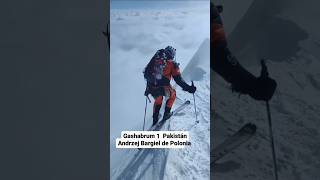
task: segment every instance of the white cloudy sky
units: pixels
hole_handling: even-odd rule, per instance
[[[144,95],[145,83],[142,72],[145,66],[156,51],[169,45],[174,46],[177,50],[177,61],[181,64],[181,68],[185,67],[204,39],[209,38],[210,20],[209,5],[209,1],[195,2],[174,2],[166,1],[166,3],[139,1],[141,2],[120,1],[122,2],[111,2],[111,48],[110,61],[111,103],[111,139],[119,135],[121,130],[130,129],[134,129],[137,124],[141,124],[142,129],[145,101]],[[150,117],[152,113],[151,103],[149,104],[148,115]]]

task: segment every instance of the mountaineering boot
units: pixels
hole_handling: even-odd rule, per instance
[[[153,122],[152,126],[155,126],[153,125],[157,124],[159,117],[159,112],[161,108],[161,105],[155,105],[154,107],[153,118]]]
[[[162,121],[163,120],[164,121],[170,118],[171,116],[171,111],[170,113],[171,109],[170,107],[165,107],[165,111],[163,117]]]

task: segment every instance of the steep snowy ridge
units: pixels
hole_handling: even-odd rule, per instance
[[[209,179],[210,163],[209,165],[210,157],[210,108],[210,80],[209,67],[208,65],[210,61],[209,50],[209,40],[206,38],[200,46],[198,50],[183,71],[183,75],[186,75],[186,81],[192,79],[197,87],[197,91],[195,95],[197,110],[197,116],[199,123],[195,123],[196,119],[194,111],[193,95],[181,91],[177,91],[177,96],[183,99],[190,99],[191,104],[182,116],[174,117],[169,127],[172,130],[188,130],[190,134],[192,146],[184,149],[173,149],[169,152],[166,172],[165,179],[201,179]],[[199,72],[203,72],[200,75]]]
[[[171,179],[209,179],[209,91],[210,87],[209,66],[202,63],[209,62],[209,45],[208,40],[210,33],[210,24],[209,1],[196,2],[157,1],[153,2],[143,1],[117,1],[116,4],[111,3],[111,38],[110,68],[111,72],[111,110],[111,131],[110,135],[111,179],[140,179],[144,180]],[[169,45],[177,49],[176,59],[189,85],[193,79],[198,89],[195,94],[199,124],[195,125],[195,114],[192,94],[183,91],[180,87],[176,86],[177,96],[173,109],[180,105],[186,99],[191,101],[190,105],[171,119],[163,126],[163,130],[169,129],[174,130],[190,130],[192,146],[184,149],[144,149],[139,151],[135,149],[115,149],[115,138],[119,137],[122,130],[142,130],[145,102],[143,94],[145,87],[145,82],[142,75],[143,69],[150,59],[158,49],[164,48]],[[152,102],[148,104],[146,120],[146,128],[150,127],[152,122],[152,112],[153,100],[150,96]],[[186,77],[192,73],[192,77]],[[195,64],[190,67],[189,63]]]
[[[303,17],[309,21],[314,18],[308,10],[312,12],[316,6],[313,0],[311,4],[295,1],[281,1],[281,8],[272,17],[276,17],[286,21],[293,27],[299,30],[282,38],[278,35],[274,44],[280,43],[284,48],[293,47],[292,51],[287,51],[283,54],[272,53],[258,48],[271,48],[272,44],[266,43],[265,38],[273,34],[277,34],[279,26],[272,26],[258,35],[252,37],[242,31],[243,26],[254,31],[256,24],[251,24],[252,21],[245,18],[240,23],[240,32],[236,27],[232,34],[235,40],[237,35],[248,40],[242,42],[242,47],[235,52],[238,56],[240,62],[246,61],[246,64],[250,65],[249,70],[255,74],[259,75],[258,57],[271,58],[268,64],[270,76],[276,79],[278,83],[277,92],[270,102],[277,159],[279,179],[308,180],[319,179],[320,157],[320,115],[320,76],[319,72],[320,66],[320,57],[319,34],[315,33],[316,26],[311,24],[306,25],[302,18]],[[214,117],[213,141],[218,144],[237,130],[245,123],[252,122],[257,125],[257,134],[248,142],[217,162],[212,171],[212,178],[217,179],[232,180],[236,177],[241,180],[273,179],[273,165],[265,103],[255,101],[247,96],[240,96],[231,92],[229,85],[213,72],[212,76],[215,113]],[[295,35],[300,37],[301,33],[308,35],[294,42],[285,39]],[[267,18],[262,22],[279,23]],[[303,11],[298,14],[292,9],[299,9]],[[270,14],[263,17],[271,17]],[[249,14],[253,13],[249,9]]]
[[[209,110],[210,102],[210,81],[209,66],[203,66],[202,62],[208,62],[209,58],[208,54],[200,56],[199,53],[209,51],[209,43],[205,40],[195,54],[197,54],[204,59],[200,60],[197,58],[192,58],[187,67],[191,64],[197,64],[196,69],[188,68],[189,73],[193,74],[200,69],[204,73],[199,81],[195,81],[195,85],[197,86],[197,91],[195,94],[197,109],[197,116],[199,123],[195,124],[195,116],[193,98],[191,94],[185,92],[179,87],[176,88],[178,98],[173,108],[177,107],[182,102],[187,99],[191,101],[191,105],[190,105],[177,115],[173,117],[163,126],[162,130],[185,130],[190,132],[192,146],[181,149],[145,149],[141,150],[133,149],[119,149],[111,155],[117,155],[117,160],[113,162],[111,169],[111,179],[140,179],[151,180],[163,179],[167,180],[182,179],[186,180],[197,179],[209,179],[210,162],[210,108]],[[146,121],[150,121],[151,117]]]
[[[201,44],[198,50],[193,56],[188,64],[184,69],[182,73],[183,76],[185,80],[191,80],[198,81],[203,79],[203,77],[207,72],[207,75],[209,70],[210,64],[210,41],[209,39],[205,39]]]

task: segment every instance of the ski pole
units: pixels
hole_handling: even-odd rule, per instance
[[[149,102],[150,104],[151,102],[151,101],[149,97],[150,96],[146,96]]]
[[[148,96],[146,96],[146,101],[145,106],[144,117],[143,130],[144,131],[145,125],[146,113],[147,109],[147,105],[148,99],[150,102],[150,98],[149,100]]]
[[[196,120],[196,123],[199,123],[198,119],[197,121],[197,116],[196,105],[195,96],[193,92],[194,107]],[[192,86],[194,86],[193,80],[192,82]]]
[[[276,155],[275,151],[274,142],[272,127],[271,115],[270,110],[269,102],[267,101],[266,100],[266,105],[268,118],[269,124],[269,131],[271,142],[272,153],[273,157],[274,169],[275,179],[278,180],[277,168]]]
[[[271,142],[272,154],[273,158],[274,172],[275,176],[275,180],[278,180],[277,166],[277,162],[275,150],[274,140],[272,126],[271,112],[270,111],[269,101],[267,99],[266,103],[266,107],[268,119],[269,129],[269,134]],[[266,64],[264,59],[262,59],[261,62],[262,69],[261,74],[262,77],[266,77],[268,76],[268,72]]]

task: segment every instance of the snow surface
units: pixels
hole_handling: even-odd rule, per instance
[[[157,6],[156,2],[149,2],[142,1],[133,3],[142,3],[140,7],[135,4],[134,8],[123,7],[115,2],[111,2],[111,66],[111,95],[111,123],[110,143],[111,161],[111,179],[144,179],[148,180],[159,179],[209,179],[210,125],[209,98],[210,92],[209,47],[210,25],[209,2],[170,2],[168,8],[163,8],[164,0],[161,6]],[[195,94],[199,124],[195,125],[195,118],[193,98],[191,94],[185,92],[176,86],[177,96],[173,109],[187,99],[191,101],[191,105],[175,116],[164,125],[163,129],[176,130],[189,130],[192,146],[182,149],[144,149],[140,151],[136,149],[115,149],[115,138],[120,136],[122,130],[142,130],[145,101],[144,93],[145,83],[142,73],[145,66],[157,50],[170,45],[174,46],[177,50],[177,61],[183,71],[183,76],[188,83],[193,79],[198,90]],[[148,104],[146,127],[151,127],[152,104]]]
[[[317,180],[320,176],[320,86],[320,52],[319,40],[320,36],[318,18],[320,14],[318,10],[319,2],[311,0],[307,2],[294,0],[290,1],[285,0],[275,1],[255,0],[233,30],[229,37],[229,43],[232,50],[242,64],[246,64],[250,71],[258,76],[260,69],[258,62],[259,58],[270,58],[268,65],[270,76],[276,79],[278,83],[278,88],[276,94],[270,102],[277,159],[279,180]],[[212,83],[214,111],[213,119],[214,127],[211,131],[211,136],[216,146],[247,122],[254,122],[257,126],[257,135],[248,142],[217,162],[211,171],[211,177],[214,179],[235,180],[233,179],[244,180],[274,179],[273,174],[273,165],[265,103],[255,101],[247,96],[240,96],[231,92],[230,87],[223,79],[212,72]],[[225,4],[223,16],[227,19],[234,15],[228,11],[228,6]],[[238,2],[233,1],[233,5]]]

